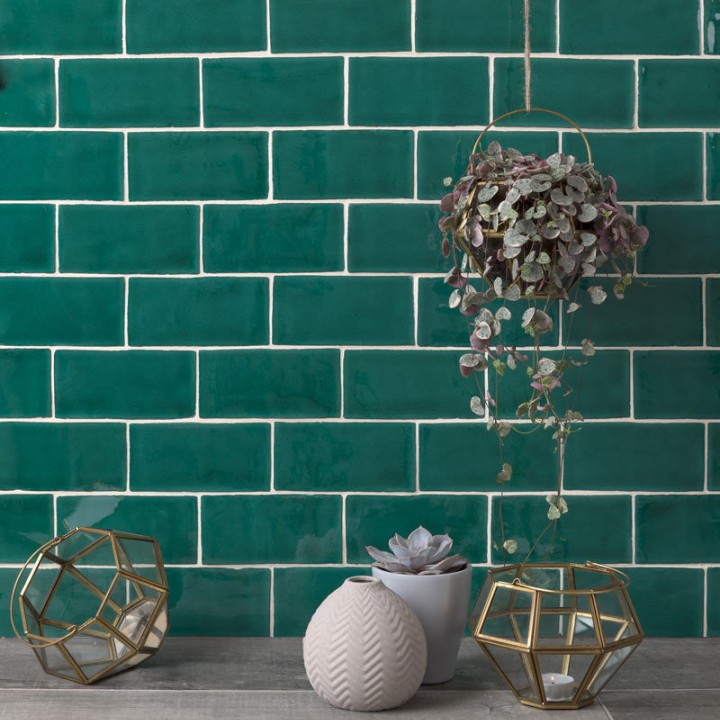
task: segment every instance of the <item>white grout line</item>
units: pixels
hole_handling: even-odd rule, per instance
[[[709,455],[710,453],[709,422],[704,422],[704,480],[703,489],[705,493],[709,493]]]
[[[52,510],[53,516],[52,520],[53,530],[53,537],[58,537],[58,516],[57,503],[58,495],[55,493],[53,493],[52,498]],[[0,567],[7,567],[7,564],[0,564]]]
[[[634,377],[634,349],[630,349],[629,354],[629,391],[630,413],[630,418],[635,421],[635,400]]]
[[[203,66],[203,61],[200,57],[198,60],[198,90],[199,96],[199,124],[200,128],[205,128],[204,109],[204,89]]]
[[[270,575],[269,600],[269,637],[275,637],[275,567],[269,567]]]
[[[204,262],[204,226],[205,204],[201,203],[199,206],[198,246],[198,263],[199,275],[205,275]]]
[[[556,0],[555,7],[555,50],[555,54],[559,56],[560,54],[561,30],[561,0]]]
[[[271,494],[275,492],[276,485],[275,478],[275,471],[276,433],[276,423],[274,419],[270,423],[270,492]]]
[[[411,48],[411,52],[414,53],[416,52],[416,26],[417,4],[417,0],[410,0],[410,26]]]
[[[60,206],[58,203],[54,203],[54,274],[60,274],[60,264],[59,257],[60,253],[59,246],[59,222]]]
[[[633,130],[639,130],[639,100],[640,96],[639,85],[639,76],[640,72],[639,67],[639,61],[635,60],[633,64],[634,68],[634,93],[633,116]]]
[[[704,35],[705,23],[704,0],[698,0],[698,9],[699,43],[699,52],[700,56],[705,56],[705,48]]]
[[[51,416],[54,420],[56,416],[56,402],[55,379],[55,350],[51,348],[50,355],[50,389],[51,411]]]
[[[414,436],[415,442],[415,492],[417,493],[421,492],[420,483],[420,422],[415,422],[415,432]]]
[[[707,348],[707,330],[708,326],[707,321],[707,280],[704,276],[701,281],[702,282],[701,295],[702,328],[702,346]]]
[[[347,557],[347,493],[341,493],[341,539],[342,545],[341,560],[343,565],[348,564]]]
[[[631,496],[631,562],[636,564],[637,560],[636,549],[637,551],[636,538],[636,524],[637,502],[636,504],[637,493],[631,493],[630,498]]]
[[[123,317],[123,340],[124,344],[123,348],[125,349],[129,348],[129,277],[124,277],[124,294]]]
[[[349,76],[349,61],[348,57],[344,57],[343,62],[343,127],[347,128],[349,125],[349,85],[350,81]]]
[[[494,68],[494,58],[490,56],[488,63],[488,109],[489,121],[494,118]]]
[[[128,145],[129,141],[127,132],[123,132],[123,201],[126,202],[129,200],[129,160]]]
[[[349,213],[350,203],[346,201],[343,204],[343,272],[345,273],[349,272]]]
[[[267,147],[268,149],[268,196],[267,198],[270,202],[274,200],[274,169],[273,165],[274,159],[273,155],[274,147],[274,131],[269,132]]]
[[[268,300],[269,304],[268,313],[268,347],[277,347],[274,343],[273,331],[274,325],[274,286],[275,276],[271,274],[268,278]]]
[[[708,574],[708,569],[707,567],[703,569],[703,606],[702,610],[703,620],[703,624],[702,637],[708,637],[708,585],[709,581]]]
[[[54,89],[55,111],[55,118],[54,129],[58,129],[60,126],[59,120],[60,116],[60,101],[59,78],[59,59],[55,58],[54,61]]]
[[[131,492],[131,429],[130,422],[127,422],[125,429],[126,451],[126,492]]]
[[[200,352],[196,350],[195,355],[195,404],[194,419],[197,420],[200,418]]]
[[[271,53],[275,55],[272,51],[271,23],[271,0],[266,0],[266,44],[267,50],[265,54]]]
[[[340,357],[339,380],[340,386],[339,390],[340,396],[340,403],[339,420],[345,419],[345,349],[340,349]]]
[[[203,534],[202,527],[202,493],[197,495],[197,566],[203,566],[203,547],[202,538]]]
[[[122,54],[125,55],[127,54],[127,9],[126,5],[128,0],[122,0],[121,5],[121,22],[122,44]]]
[[[418,132],[413,129],[413,149],[412,153],[413,173],[413,189],[412,194],[413,200],[417,200],[418,196]]]

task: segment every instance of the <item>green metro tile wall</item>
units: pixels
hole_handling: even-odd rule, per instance
[[[174,634],[302,635],[315,606],[348,576],[370,572],[365,548],[423,524],[434,532],[449,531],[478,569],[501,561],[495,550],[500,488],[494,479],[503,461],[515,468],[503,501],[507,534],[525,543],[546,525],[546,494],[555,488],[557,457],[546,433],[511,433],[500,452],[495,437],[469,409],[469,397],[484,390],[457,372],[468,333],[462,317],[448,307],[438,225],[445,178],[461,178],[477,135],[492,117],[523,104],[523,0],[359,0],[0,0],[0,499],[0,602],[5,602],[14,573],[37,543],[80,523],[157,535],[169,566]],[[565,112],[587,130],[597,168],[618,179],[618,198],[652,233],[627,298],[571,317],[557,311],[543,353],[556,358],[565,341],[593,337],[598,350],[584,371],[577,406],[587,420],[567,445],[565,486],[570,512],[558,525],[553,557],[621,564],[633,577],[631,592],[649,635],[720,635],[720,535],[720,107],[716,95],[720,69],[719,0],[532,0],[533,104]],[[540,114],[507,119],[491,129],[485,140],[546,156],[560,149],[584,158],[582,139],[571,126]],[[507,373],[498,383],[501,413],[513,418],[512,402],[527,385],[519,373]],[[519,329],[510,341],[526,347],[529,338]],[[654,602],[658,589],[669,587],[665,603]]]

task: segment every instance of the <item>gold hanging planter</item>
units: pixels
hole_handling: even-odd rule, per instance
[[[86,685],[138,665],[158,651],[168,630],[168,584],[158,542],[150,537],[102,529],[78,527],[64,535],[55,538],[37,549],[21,569],[12,592],[10,607],[11,624],[19,640],[32,649],[46,673]],[[14,616],[16,591],[21,587],[17,599],[23,633],[16,626]]]
[[[477,195],[486,182],[476,181],[469,194],[464,210],[457,216],[453,234],[454,240],[467,257],[472,270],[482,276],[488,286],[492,287],[492,281],[483,270],[483,255],[487,253],[487,247],[482,253],[468,242],[464,232],[469,220],[476,214],[478,204]],[[496,117],[484,128],[475,141],[470,156],[468,174],[474,174],[476,166],[477,153],[487,132],[498,123],[511,116],[536,112],[552,115],[566,122],[578,132],[585,146],[588,164],[592,164],[592,152],[587,136],[578,124],[563,114],[546,108],[531,107],[513,110]],[[579,271],[571,277],[561,293],[551,293],[535,292],[533,296],[537,298],[565,298],[568,292],[583,274]],[[495,230],[485,231],[484,235],[487,239],[496,243],[498,249],[502,248],[506,229],[502,224]],[[520,279],[512,280],[512,260],[506,260],[504,281],[506,286],[517,284],[524,293],[524,286],[528,284]],[[569,218],[573,233],[576,238],[580,237],[582,230]],[[504,198],[498,195],[492,200],[495,204]]]
[[[629,577],[619,570],[586,561],[582,564],[570,563],[524,564],[507,566],[489,571],[474,606],[469,623],[472,634],[493,665],[522,704],[541,709],[577,709],[590,704],[645,637],[628,593]]]

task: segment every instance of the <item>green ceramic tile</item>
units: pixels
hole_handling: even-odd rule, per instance
[[[440,346],[469,347],[469,335],[468,318],[462,315],[457,308],[451,309],[448,305],[448,299],[453,289],[440,278],[420,278],[418,286],[418,344],[422,346]],[[521,327],[520,320],[527,305],[508,303],[508,307],[514,318],[504,323],[503,328],[505,344],[509,346],[516,345],[527,345],[531,340]],[[549,311],[555,325],[553,332],[547,335],[543,345],[554,345],[558,342],[557,319],[558,307],[554,305]],[[502,302],[495,302],[487,306],[495,312],[501,306]],[[445,259],[445,271],[452,267],[451,260]],[[475,285],[479,288],[477,281]]]
[[[658,568],[632,568],[623,570],[630,575],[631,583],[629,593],[644,632],[650,637],[701,637],[703,633],[703,607],[704,581],[702,569]],[[708,607],[718,607],[709,603]]]
[[[410,58],[351,58],[349,70],[349,122],[353,125],[405,125],[461,125],[482,123],[488,121],[488,60],[484,58],[454,57]],[[473,92],[467,93],[468,78],[473,78]],[[463,96],[463,102],[456,102],[459,96]]]
[[[707,632],[708,636],[720,636],[720,614],[717,610],[720,606],[720,568],[709,568],[707,572],[707,604],[708,608],[707,627]],[[697,601],[698,606],[702,607],[701,601]]]
[[[682,273],[720,273],[720,245],[717,241],[717,228],[720,224],[720,207],[712,205],[658,205],[638,207],[637,212],[638,222],[647,226],[650,232],[650,239],[646,247],[638,255],[638,269],[640,273],[659,273],[663,274]],[[682,253],[676,252],[678,237],[682,238]]]
[[[0,93],[0,126],[52,126],[55,122],[55,93],[54,64],[51,59],[25,60],[4,60],[0,69],[0,81],[2,85],[2,93]]]
[[[707,195],[709,200],[716,200],[720,199],[720,133],[711,132],[707,134],[707,176],[708,180],[707,187]]]
[[[343,270],[343,207],[339,204],[292,204],[276,203],[268,205],[205,205],[204,210],[203,235],[204,266],[205,272],[299,272]]]
[[[190,423],[148,424],[131,424],[130,437],[130,488],[137,491],[201,491],[210,492],[260,490],[270,490],[270,426],[266,424],[194,424]]]
[[[404,345],[413,343],[414,326],[413,311],[413,285],[410,277],[346,277],[290,276],[276,278],[274,284],[273,311],[273,341],[278,344],[337,345]]]
[[[478,392],[476,386],[461,375],[458,369],[458,361],[460,353],[452,351],[356,351],[348,350],[345,354],[344,381],[345,397],[345,416],[352,418],[464,418],[472,416],[469,407],[470,397]]]
[[[138,273],[151,274],[194,273],[199,269],[198,250],[199,207],[192,205],[64,205],[59,207],[59,263],[61,272],[96,273]]]
[[[15,131],[0,133],[0,155],[4,160],[0,169],[0,195],[7,200],[47,200],[68,199],[91,200],[120,200],[122,193],[123,144],[121,133],[107,132],[47,132]]]
[[[720,282],[716,279],[710,277],[707,281],[706,309],[707,315],[707,338],[708,344],[716,346],[720,344]]]
[[[601,5],[587,0],[561,0],[560,21],[561,33],[560,50],[564,53],[591,54],[692,54],[698,52],[698,4],[685,0],[635,0],[629,3],[622,0],[609,0]]]
[[[275,196],[282,199],[381,198],[408,198],[412,196],[413,178],[413,140],[410,131],[394,131],[349,130],[345,131],[319,131],[277,132],[273,134],[273,171]]]
[[[386,550],[388,541],[396,532],[405,537],[421,524],[434,534],[448,533],[454,540],[453,551],[463,554],[472,562],[485,562],[487,552],[487,498],[483,496],[440,496],[422,496],[418,495],[398,496],[375,495],[351,496],[347,498],[346,514],[347,518],[347,561],[371,564],[372,560],[365,549],[368,544]]]
[[[566,370],[564,375],[566,383],[574,389],[572,407],[587,418],[624,418],[630,416],[630,362],[629,351],[600,350],[584,365]],[[530,380],[525,373],[525,368],[521,366],[514,371],[506,370],[493,394],[498,406],[501,417],[514,418],[516,409],[522,402],[529,400],[533,391],[529,384]],[[579,351],[568,351],[566,358],[581,362],[585,359]],[[556,360],[563,354],[558,351],[548,351],[542,355]],[[495,373],[491,368],[489,381],[491,388],[495,387]],[[556,401],[562,400],[562,392],[555,390]]]
[[[2,495],[0,499],[0,517],[4,518],[0,526],[0,556],[5,563],[24,563],[37,547],[53,537],[53,500],[51,495]]]
[[[716,351],[635,351],[634,357],[635,414],[639,418],[717,418],[720,412],[720,352]]]
[[[89,59],[61,61],[59,71],[60,125],[70,127],[158,127],[198,125],[200,116],[199,93],[199,64],[197,59],[182,58],[178,59]]]
[[[720,489],[720,424],[710,423],[708,427],[708,488],[712,490],[716,490]]]
[[[455,181],[465,174],[470,153],[478,136],[477,132],[458,131],[428,132],[420,131],[418,135],[417,150],[417,186],[419,198],[440,200],[448,191],[444,183],[445,177],[450,177]],[[505,147],[514,147],[524,153],[536,153],[543,156],[548,156],[558,150],[558,135],[553,132],[524,132],[520,131],[500,132],[490,131],[483,141],[483,147],[495,139]]]
[[[207,52],[237,52],[263,50],[267,48],[265,0],[203,0],[200,4],[194,0],[164,0],[160,3],[143,0],[127,0],[126,16],[127,34],[127,48],[130,53]]]
[[[416,49],[420,52],[521,52],[524,44],[523,11],[523,0],[506,0],[500,3],[493,0],[454,0],[451,11],[444,0],[417,0],[415,26]],[[556,44],[555,33],[555,0],[533,0],[532,7],[531,40],[533,52],[554,52]]]
[[[188,279],[132,278],[129,285],[128,316],[129,344],[134,345],[219,345],[266,344],[268,340],[268,281],[264,278],[223,278]]]
[[[639,126],[644,127],[710,127],[720,125],[720,100],[712,93],[705,92],[707,88],[716,87],[720,81],[720,61],[714,60],[645,60],[640,62],[639,71]]]
[[[267,636],[269,632],[270,598],[270,571],[266,569],[169,568],[167,572],[170,591],[169,600],[170,634],[177,636],[197,636],[210,637]]]
[[[274,52],[370,52],[411,50],[410,29],[410,0],[270,0],[271,45]]]
[[[124,284],[121,278],[96,279],[92,278],[6,278],[0,279],[0,343],[8,345],[116,345],[123,343]]]
[[[340,407],[340,365],[339,350],[240,350],[236,351],[200,351],[200,417],[338,417]]]
[[[352,272],[444,272],[448,261],[442,257],[440,250],[441,235],[437,224],[441,215],[438,206],[427,204],[372,204],[350,205],[348,228],[348,269]]]
[[[622,201],[700,200],[702,196],[702,135],[698,133],[587,133],[596,167],[603,175],[611,175],[616,179],[618,186],[618,198]],[[579,135],[569,133],[564,136],[563,146],[566,152],[579,156],[585,155],[585,148]]]
[[[589,560],[601,563],[618,563],[631,562],[631,527],[632,521],[631,500],[629,496],[569,496],[565,498],[570,510],[557,521],[554,533],[552,527],[541,535],[550,522],[547,517],[548,503],[543,495],[523,496],[505,496],[502,503],[502,515],[506,538],[515,538],[518,543],[518,551],[513,555],[508,556],[508,562],[522,562],[534,544],[538,541],[531,560],[535,562],[546,560],[553,562],[582,562]],[[500,546],[500,500],[497,496],[492,500],[493,521],[492,534],[493,542]],[[493,562],[497,563],[503,560],[502,551],[493,550]]]
[[[427,491],[473,492],[482,491],[494,492],[500,490],[495,478],[504,461],[510,463],[513,468],[512,480],[506,486],[507,491],[542,491],[552,487],[557,481],[557,460],[554,454],[555,444],[548,433],[541,431],[528,434],[513,433],[504,440],[502,460],[497,435],[493,432],[488,432],[483,420],[475,423],[451,424],[420,424],[419,443],[420,489]]]
[[[176,132],[172,133],[131,133],[128,138],[130,200],[242,199],[265,198],[268,192],[267,153],[268,134],[263,132]]]
[[[720,551],[720,536],[717,531],[720,520],[720,495],[659,495],[655,496],[638,496],[636,503],[636,563],[715,563]]]
[[[7,0],[3,4],[2,13],[3,17],[2,52],[6,54],[82,54],[115,53],[121,51],[121,0]]]
[[[179,418],[191,416],[195,411],[195,354],[190,352],[152,351],[125,351],[113,352],[91,351],[58,351],[55,356],[55,396],[57,416],[75,418]]]
[[[532,84],[535,97],[542,98],[542,106],[551,108],[570,117],[583,128],[595,127],[610,128],[630,128],[633,124],[635,77],[633,61],[554,59],[535,59],[532,68]],[[524,64],[522,58],[497,58],[494,65],[494,112],[496,116],[522,107],[524,103]],[[558,118],[540,113],[518,115],[503,121],[504,125],[558,126],[566,128],[566,124]]]
[[[55,210],[52,205],[2,204],[0,208],[0,272],[52,272],[54,268],[54,236]]]
[[[704,15],[705,27],[703,28],[704,44],[704,49],[707,54],[715,55],[720,54],[720,0],[704,0]]]
[[[412,424],[395,423],[276,423],[275,428],[275,488],[283,490],[350,491],[412,491],[415,487],[415,430]]]
[[[58,532],[64,532],[78,526],[109,528],[154,537],[159,542],[164,562],[168,564],[182,564],[195,563],[197,559],[198,530],[197,499],[193,497],[132,497],[116,495],[86,496],[62,496],[57,499],[57,512]]]
[[[704,427],[700,424],[586,423],[568,439],[566,455],[565,487],[570,490],[633,491],[685,491],[702,490],[704,482]]]
[[[369,574],[369,569],[353,567],[331,568],[277,568],[274,573],[274,636],[279,637],[303,637],[313,614],[326,597],[341,586],[347,578],[356,576]]]
[[[2,350],[0,354],[0,417],[38,417],[49,416],[51,412],[50,387],[51,383],[50,352],[46,350]]]
[[[0,487],[4,490],[61,491],[88,490],[124,490],[126,483],[126,432],[124,424],[114,423],[10,423],[0,423],[0,448],[4,461],[0,468]]]
[[[340,57],[322,58],[210,59],[203,61],[203,83],[204,119],[207,126],[246,126],[341,125],[343,121],[343,61]]]
[[[654,279],[641,283],[637,281],[627,289],[624,300],[617,301],[612,290],[613,282],[596,278],[581,282],[576,299],[583,306],[576,316],[572,327],[566,322],[563,327],[564,341],[576,345],[587,335],[599,346],[702,345],[702,285],[700,279]],[[585,290],[590,285],[604,287],[609,296],[601,306],[592,305]]]
[[[341,558],[341,498],[337,496],[285,495],[276,494],[261,496],[206,496],[202,498],[203,538],[203,560],[206,564],[313,563],[328,563],[339,562]]]

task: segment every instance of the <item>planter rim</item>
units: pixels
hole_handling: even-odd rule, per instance
[[[488,575],[496,585],[508,588],[515,588],[550,595],[566,595],[583,596],[604,594],[627,588],[631,581],[629,576],[621,570],[589,561],[584,563],[564,562],[520,563],[488,569]],[[555,589],[539,587],[522,580],[522,575],[525,569],[535,570],[546,569],[554,569],[570,571],[575,569],[595,572],[610,579],[610,582],[599,587],[584,589],[571,588],[561,589]],[[494,577],[499,574],[511,573],[515,571],[515,578],[511,581],[499,580]]]
[[[430,582],[438,582],[440,578],[446,578],[454,576],[461,576],[466,574],[472,572],[472,565],[468,564],[466,567],[460,570],[449,573],[445,573],[430,575],[425,575],[405,573],[394,573],[375,566],[371,568],[373,573],[377,572],[383,575],[391,576],[401,578],[413,578],[414,580]]]

